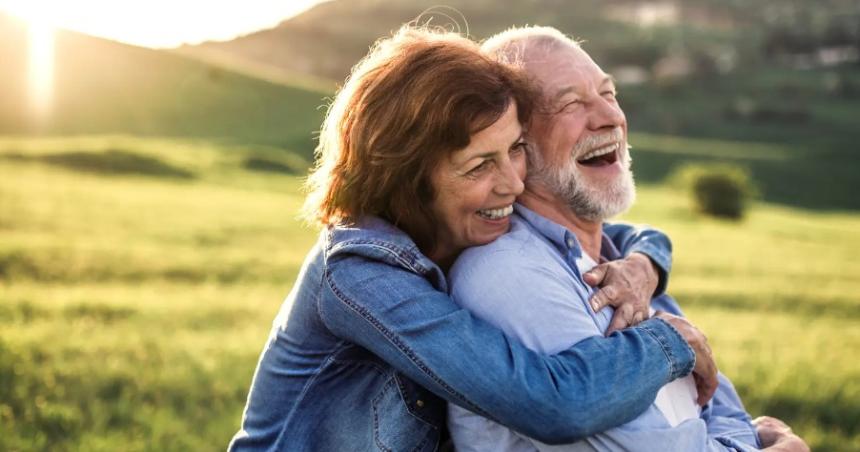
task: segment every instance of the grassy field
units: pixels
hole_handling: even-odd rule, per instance
[[[0,139],[0,450],[222,450],[237,427],[257,356],[281,299],[286,295],[315,233],[294,218],[301,201],[299,175],[308,163],[274,148],[227,147],[204,142],[100,136],[48,140]],[[817,450],[860,450],[860,369],[852,352],[860,348],[860,240],[860,214],[816,212],[757,203],[743,223],[705,219],[691,212],[685,195],[652,182],[640,188],[639,202],[627,218],[665,228],[674,239],[676,261],[669,288],[710,339],[722,370],[733,379],[753,415],[766,413],[786,419]],[[639,138],[671,143],[674,138],[654,135]],[[691,138],[680,147],[707,144]]]

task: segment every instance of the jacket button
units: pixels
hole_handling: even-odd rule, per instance
[[[423,408],[425,404],[424,401],[419,399],[419,400],[416,401],[416,405],[420,408]]]

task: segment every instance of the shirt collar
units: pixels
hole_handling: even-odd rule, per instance
[[[576,258],[582,257],[582,248],[576,236],[568,229],[542,216],[519,203],[515,203],[514,207],[517,214],[534,229],[547,239],[563,253],[569,252],[573,253]],[[616,260],[622,257],[620,252],[608,236],[602,230],[600,262]]]

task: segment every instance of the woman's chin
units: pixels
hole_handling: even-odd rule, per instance
[[[479,246],[488,244],[497,239],[509,231],[510,227],[510,216],[507,216],[500,219],[488,219],[483,217],[479,217],[480,229],[479,227],[480,233],[475,235],[468,246]]]

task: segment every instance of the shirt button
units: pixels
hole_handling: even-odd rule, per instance
[[[571,248],[574,247],[575,244],[573,239],[572,238],[568,238],[566,241],[567,246]]]
[[[419,399],[419,400],[416,401],[416,405],[420,408],[423,408],[425,404],[424,401]]]

